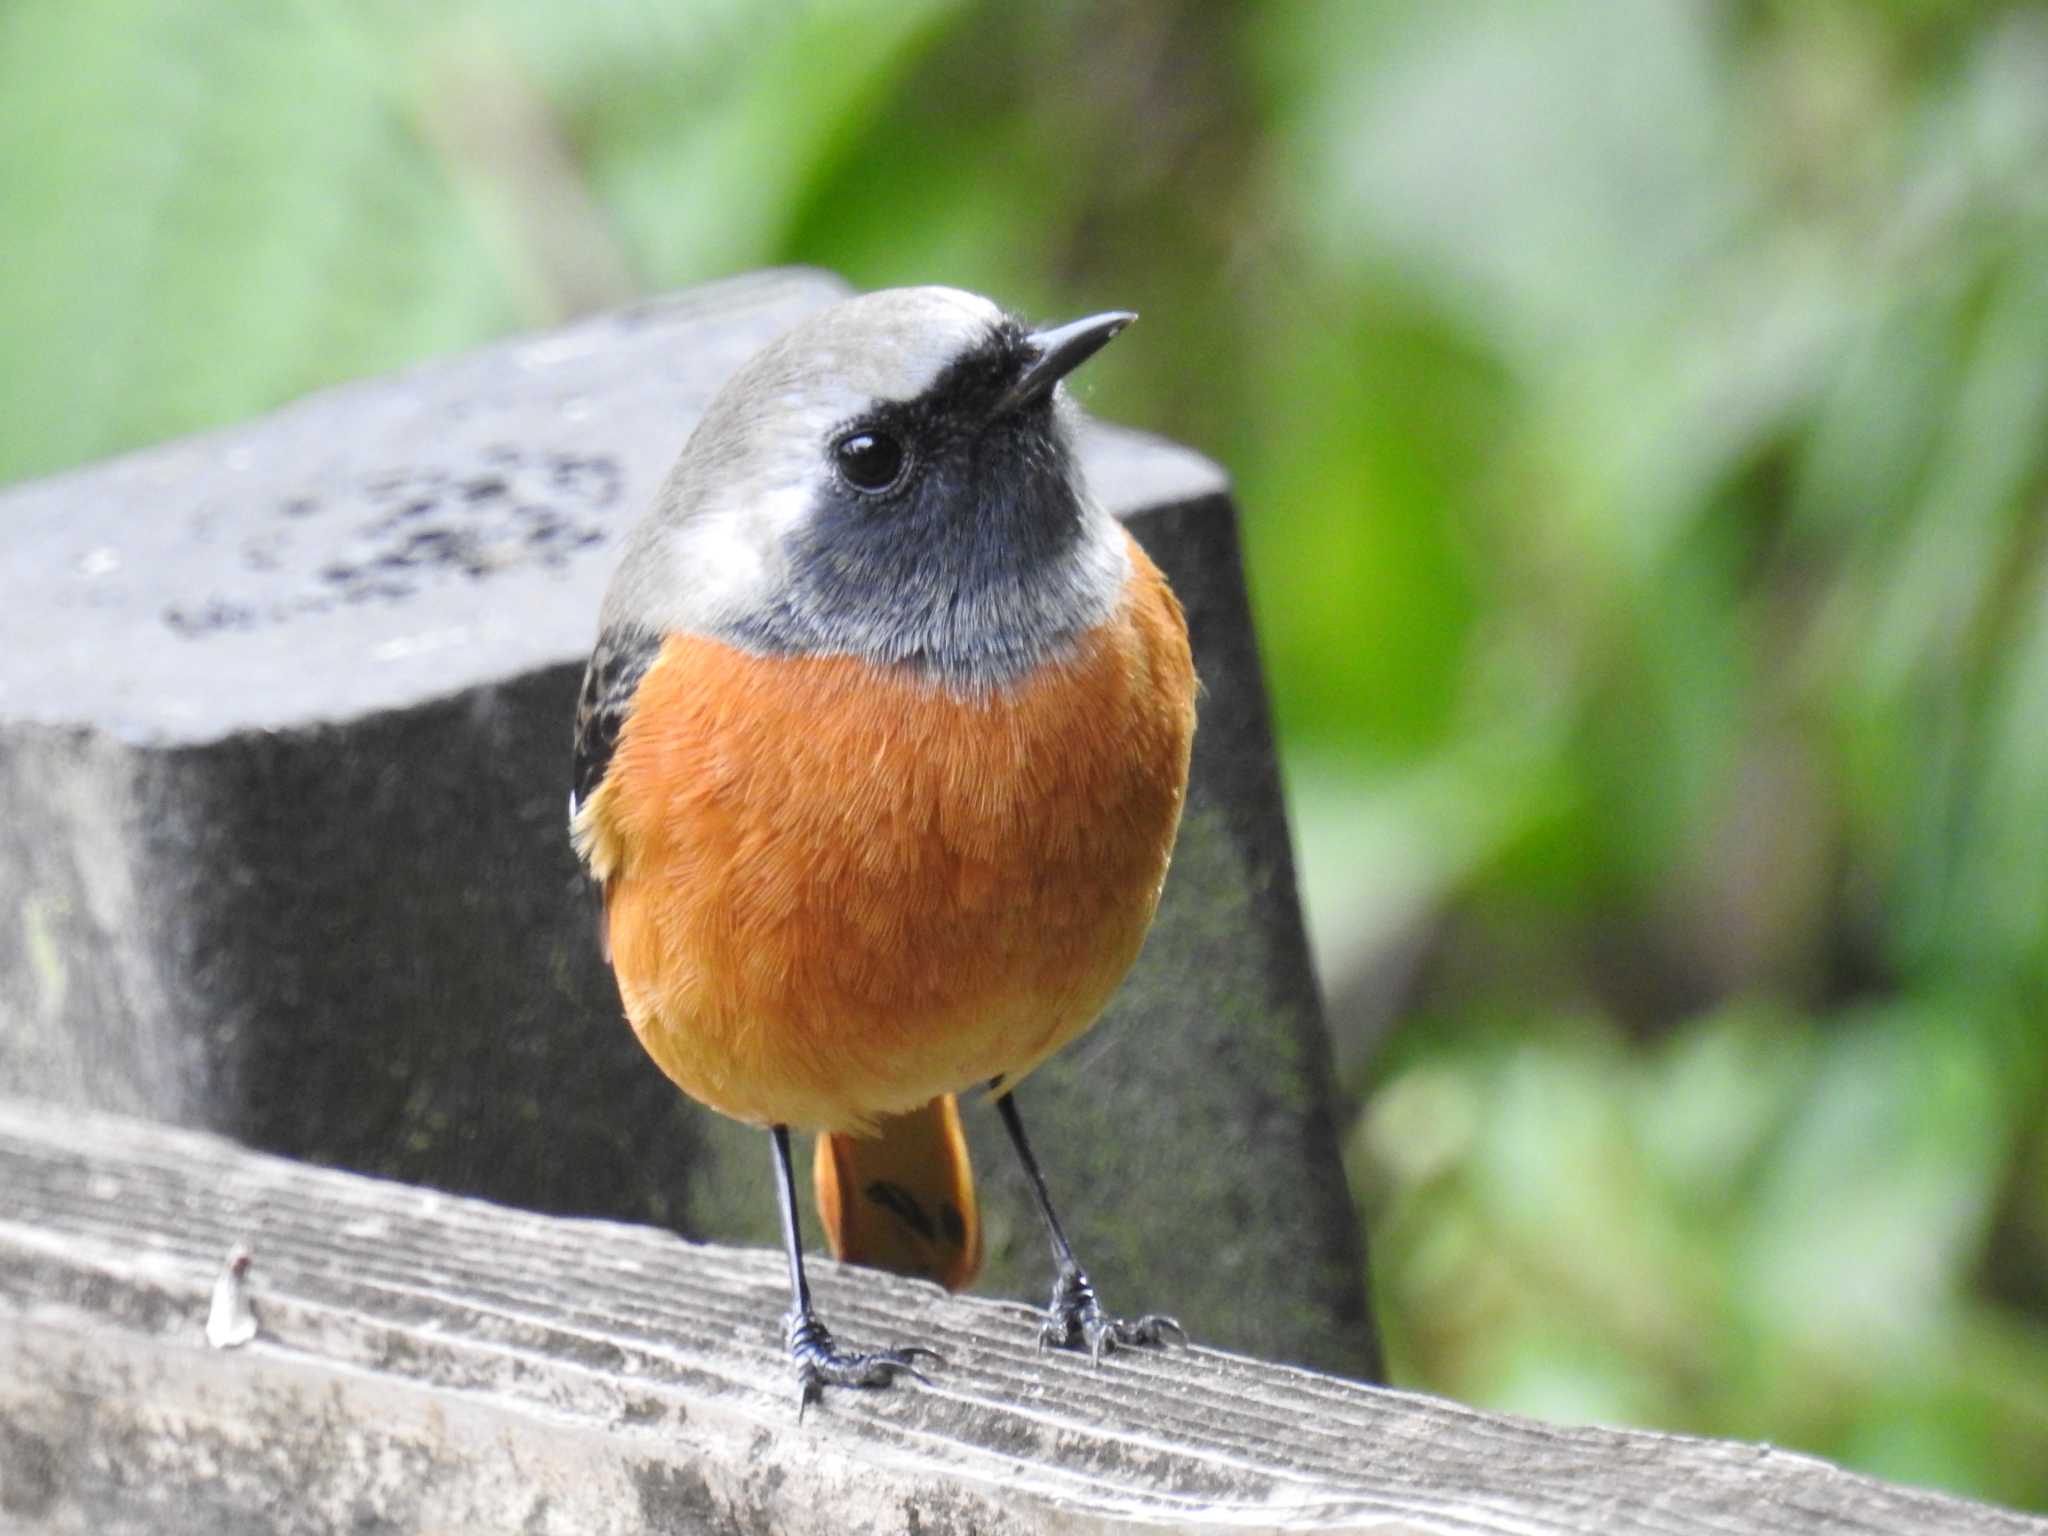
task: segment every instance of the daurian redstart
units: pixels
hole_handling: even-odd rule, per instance
[[[1074,408],[1060,382],[1135,318],[1120,312],[1032,331],[982,297],[930,286],[873,293],[818,312],[749,361],[714,399],[629,545],[609,590],[578,707],[571,809],[573,842],[604,895],[604,940],[631,1026],[662,1071],[694,1099],[772,1133],[792,1291],[786,1334],[803,1404],[825,1385],[880,1385],[933,1355],[918,1345],[863,1354],[840,1348],[812,1311],[798,1233],[788,1128],[817,1129],[816,1196],[835,1254],[964,1286],[980,1264],[979,1218],[954,1095],[986,1084],[1032,1182],[1058,1267],[1041,1342],[1090,1351],[1162,1340],[1173,1320],[1106,1316],[1062,1231],[1015,1108],[1016,1083],[1093,1023],[1135,959],[1157,906],[1185,794],[1196,685],[1182,611],[1155,565],[1088,493],[1072,446]]]

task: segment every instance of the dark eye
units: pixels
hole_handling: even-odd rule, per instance
[[[862,430],[847,433],[832,444],[832,456],[842,477],[857,490],[869,493],[879,493],[891,487],[901,475],[906,456],[902,444],[894,437],[882,432]]]

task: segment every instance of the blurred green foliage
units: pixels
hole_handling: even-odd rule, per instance
[[[1013,7],[969,0],[405,3],[401,0],[19,0],[1,9],[0,480],[42,473],[632,295],[777,261],[819,262],[866,284],[953,281],[1042,317],[1130,305],[1146,325],[1088,371],[1097,408],[1199,444],[1235,472],[1353,1123],[1348,1145],[1398,1380],[1504,1408],[1776,1440],[1886,1474],[2048,1508],[2048,13],[1958,0],[1318,0]]]

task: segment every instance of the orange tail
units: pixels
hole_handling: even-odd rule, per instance
[[[835,1258],[935,1281],[955,1291],[972,1282],[982,1261],[981,1233],[971,1167],[955,1098],[944,1094],[917,1111],[884,1119],[872,1138],[822,1132],[817,1139],[814,1166],[815,1198]]]

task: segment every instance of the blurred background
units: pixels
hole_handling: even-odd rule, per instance
[[[1950,0],[1299,0],[1015,6],[987,0],[493,0],[14,0],[0,7],[0,481],[29,477],[254,413],[304,392],[664,289],[774,262],[820,263],[866,286],[937,280],[988,291],[1036,319],[1133,306],[1145,324],[1084,376],[1093,409],[1199,446],[1237,477],[1313,927],[1343,1073],[1349,1174],[1368,1227],[1395,1382],[1528,1413],[1772,1440],[1886,1475],[2048,1509],[2048,9]]]

